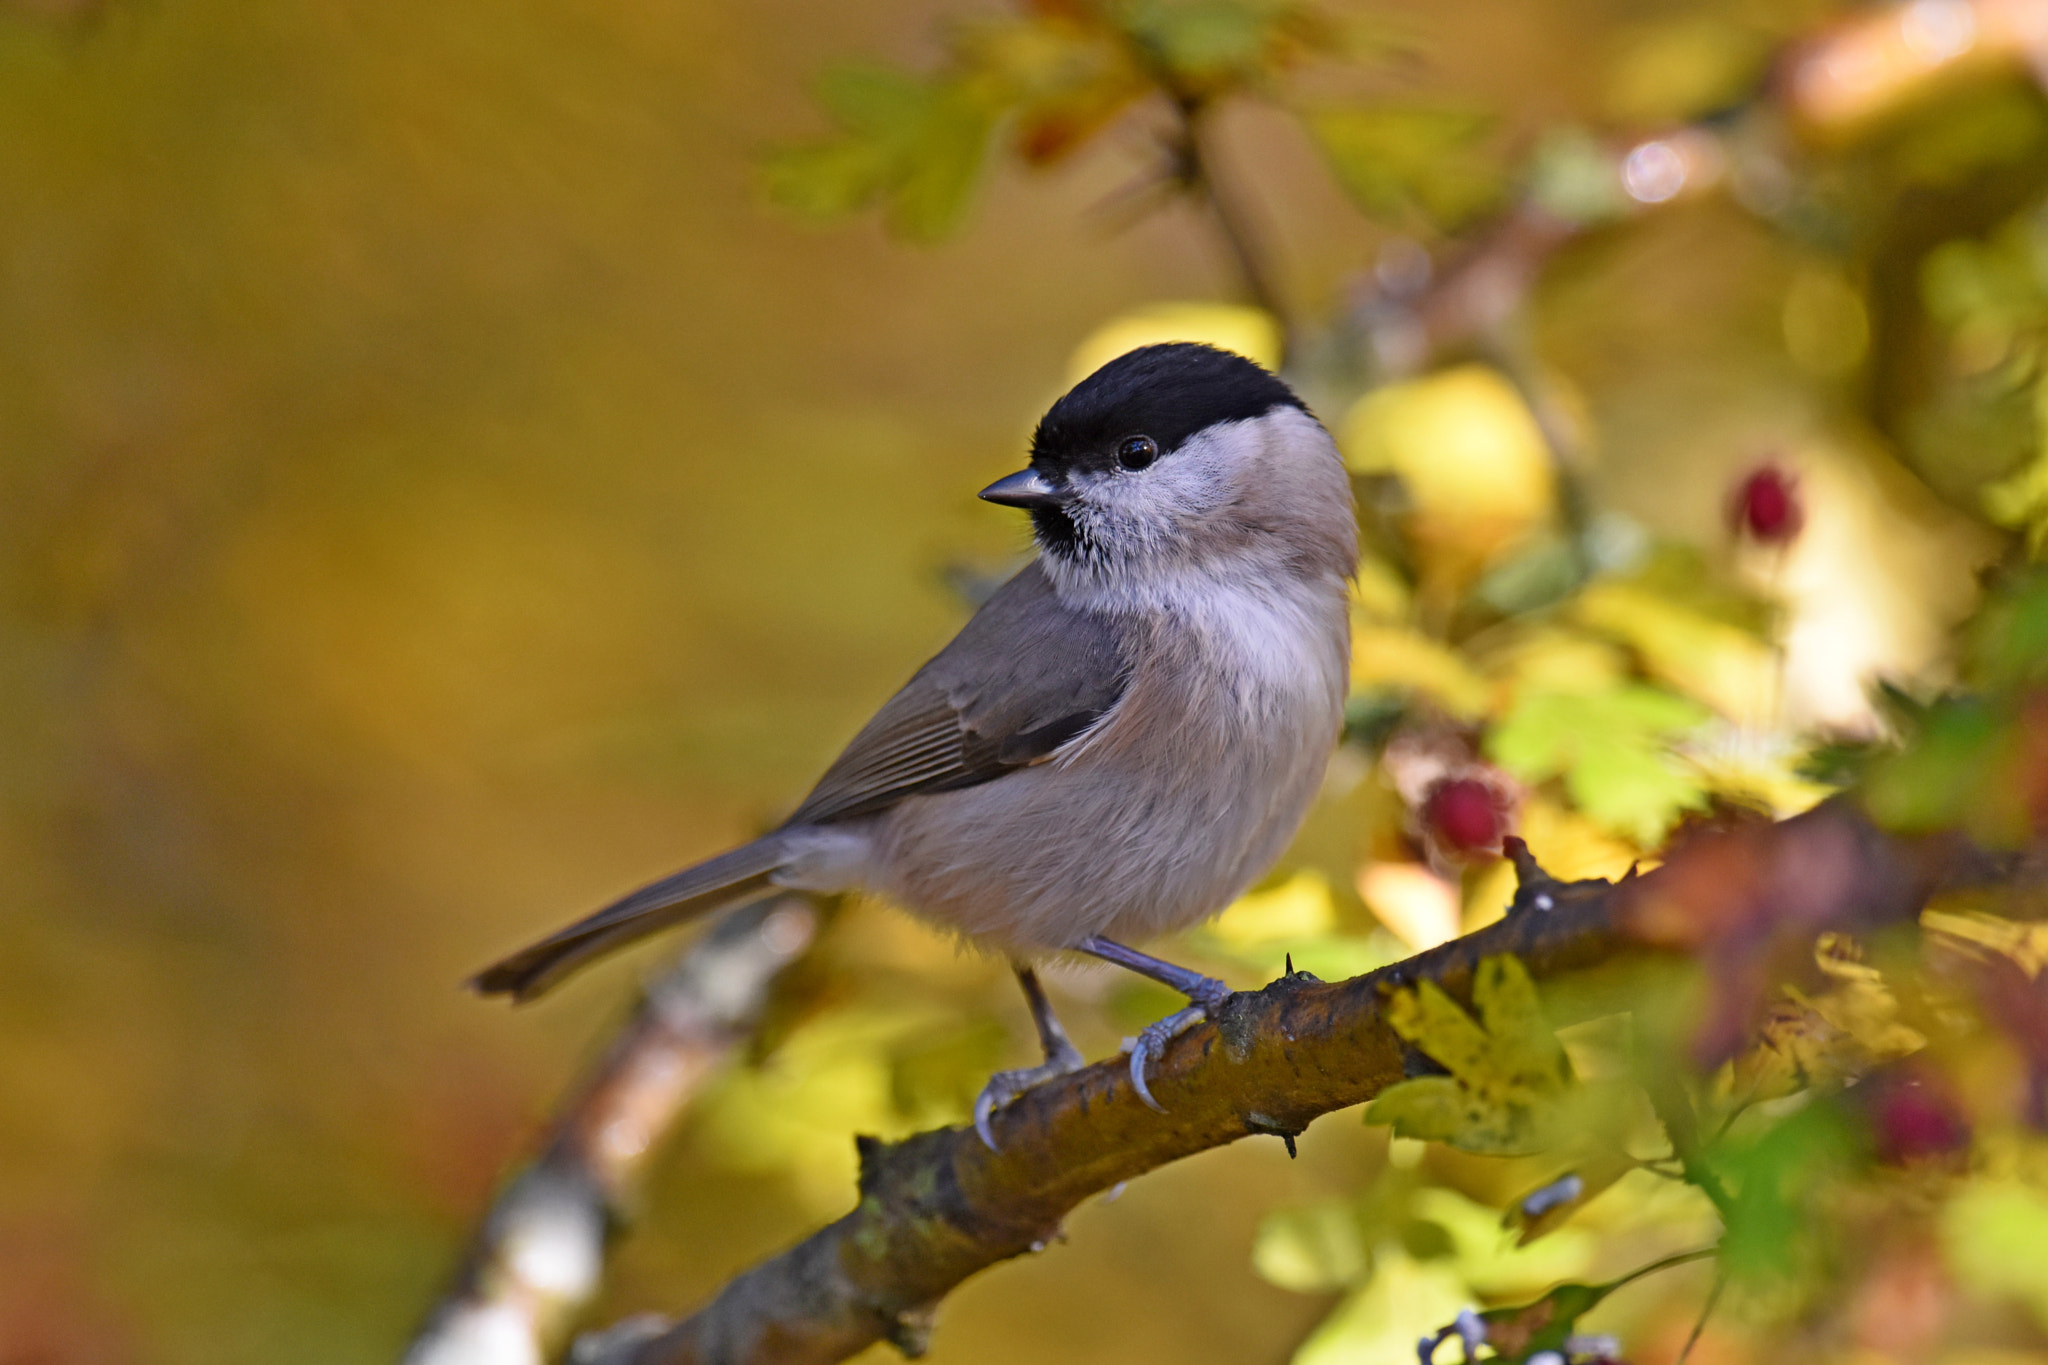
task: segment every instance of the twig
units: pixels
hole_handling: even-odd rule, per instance
[[[1291,320],[1278,289],[1260,254],[1246,211],[1220,180],[1207,141],[1211,110],[1207,103],[1189,97],[1176,100],[1182,141],[1180,148],[1181,179],[1188,189],[1206,202],[1250,299],[1278,321],[1283,338],[1291,335]]]
[[[538,1159],[504,1187],[476,1236],[448,1293],[432,1312],[404,1358],[406,1365],[539,1365],[599,1284],[607,1236],[634,1188],[640,1168],[704,1080],[759,1019],[777,974],[806,948],[815,934],[817,911],[803,900],[781,896],[729,914],[648,989],[642,1003],[603,1057],[562,1106]]]
[[[1719,1253],[1719,1244],[1712,1246],[1674,1254],[1659,1259],[1642,1266],[1609,1283],[1607,1287],[1609,1292],[1663,1270],[1716,1257]]]
[[[1725,1220],[1732,1216],[1733,1199],[1716,1171],[1705,1161],[1699,1136],[1697,1112],[1680,1073],[1667,1064],[1646,1055],[1640,1037],[1637,1042],[1638,1059],[1637,1078],[1673,1148],[1683,1180],[1696,1186],[1715,1206]]]
[[[1675,1365],[1685,1365],[1703,1334],[1704,1329],[1718,1303],[1727,1282],[1726,1270],[1718,1271],[1699,1315],[1681,1351],[1676,1359]]]
[[[1382,1017],[1385,992],[1426,978],[1464,1000],[1481,959],[1511,952],[1539,979],[1551,980],[1652,956],[1698,956],[1736,931],[1720,912],[1731,892],[1781,916],[1764,921],[1797,935],[1910,921],[1936,887],[1996,875],[1968,846],[1952,839],[1896,840],[1883,835],[1846,804],[1831,803],[1780,825],[1748,827],[1696,840],[1653,873],[1620,882],[1556,882],[1527,860],[1515,906],[1503,921],[1388,968],[1333,985],[1295,976],[1229,999],[1214,1022],[1180,1036],[1156,1065],[1152,1087],[1167,1109],[1157,1115],[1135,1097],[1122,1061],[1106,1062],[1034,1089],[997,1115],[998,1152],[991,1152],[969,1127],[929,1131],[893,1145],[862,1137],[858,1206],[848,1215],[729,1282],[708,1306],[664,1331],[642,1319],[579,1343],[577,1365],[823,1365],[887,1339],[912,1356],[922,1350],[937,1304],[965,1279],[1003,1260],[1050,1245],[1067,1213],[1091,1195],[1172,1161],[1258,1133],[1298,1133],[1316,1116],[1363,1102],[1404,1077],[1404,1044]],[[1811,874],[1816,867],[1837,872],[1825,887]],[[1617,1009],[1612,999],[1583,1013]],[[1780,905],[1772,891],[1795,887]]]
[[[1604,149],[1617,197],[1609,210],[1581,220],[1559,215],[1530,196],[1521,196],[1438,267],[1423,289],[1372,287],[1361,299],[1355,316],[1385,377],[1401,378],[1484,342],[1521,309],[1553,257],[1590,231],[1741,181],[1740,169],[1755,153],[1724,133],[1731,120],[1724,114],[1647,138],[1612,142]],[[2048,0],[1960,0],[1932,6],[1907,2],[1860,8],[1782,49],[1771,78],[1761,83],[1747,104],[1800,141],[1821,146],[1839,145],[1958,69],[2021,66],[2048,89]],[[1682,169],[1675,185],[1642,196],[1626,186],[1629,155],[1655,143]],[[1754,207],[1768,219],[1779,211],[1767,194]]]

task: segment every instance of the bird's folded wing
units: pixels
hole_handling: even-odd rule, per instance
[[[1039,564],[1033,562],[1000,588],[943,651],[930,661],[863,727],[787,823],[819,824],[873,814],[909,796],[975,785],[1045,759],[1106,715],[1123,695],[1132,669],[1120,626],[1109,618],[1067,607],[1059,601]]]

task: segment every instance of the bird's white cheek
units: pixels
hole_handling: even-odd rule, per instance
[[[1188,462],[1169,460],[1146,470],[1126,474],[1101,490],[1099,498],[1105,510],[1117,519],[1155,534],[1168,534],[1211,512],[1220,501],[1221,491],[1212,475]]]

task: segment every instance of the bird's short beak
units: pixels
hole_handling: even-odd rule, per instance
[[[1002,505],[1029,510],[1052,508],[1062,506],[1072,500],[1072,493],[1048,482],[1035,470],[1027,468],[997,481],[979,492],[981,499]]]

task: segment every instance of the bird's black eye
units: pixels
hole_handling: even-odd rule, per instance
[[[1126,470],[1140,470],[1152,464],[1158,457],[1158,447],[1151,438],[1141,435],[1125,437],[1119,444],[1116,453],[1117,463]]]

